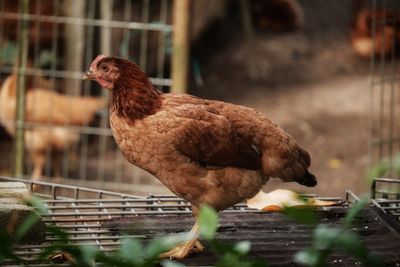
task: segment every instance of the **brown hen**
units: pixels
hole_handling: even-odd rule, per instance
[[[399,29],[400,25],[400,16],[394,12],[377,9],[376,10],[363,8],[356,12],[354,19],[351,32],[351,41],[354,51],[361,57],[369,59],[372,56],[376,56],[387,57],[393,54],[396,54],[400,47],[399,43],[400,41],[400,33]]]
[[[173,192],[193,204],[193,212],[196,217],[200,204],[205,203],[220,211],[256,195],[269,177],[278,177],[287,182],[294,181],[307,186],[313,186],[317,184],[315,177],[307,171],[311,161],[309,155],[286,133],[274,123],[254,109],[218,101],[207,100],[186,94],[160,93],[152,84],[147,76],[136,64],[122,58],[101,56],[94,60],[84,78],[97,81],[100,85],[111,91],[110,122],[112,131],[117,144],[128,161],[154,175]],[[197,219],[186,242],[161,256],[181,259],[188,255],[192,249],[203,250],[202,245],[197,241],[199,229]]]
[[[62,126],[73,125],[78,126],[89,123],[93,120],[96,110],[100,109],[105,106],[106,100],[93,97],[67,96],[53,91],[37,87],[33,87],[32,82],[28,79],[26,99],[25,121],[29,123],[34,123],[41,124],[34,127],[27,127],[25,130],[25,146],[32,159],[34,167],[31,178],[36,180],[42,177],[48,148],[52,148],[52,151],[57,152],[62,151],[68,147],[75,144],[79,141],[80,134],[69,130]],[[15,135],[16,94],[16,88],[17,76],[14,73],[5,80],[0,89],[0,122],[11,136]]]

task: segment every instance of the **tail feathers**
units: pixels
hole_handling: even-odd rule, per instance
[[[317,181],[315,176],[307,171],[306,174],[297,181],[299,184],[304,185],[308,187],[313,187],[317,185]]]

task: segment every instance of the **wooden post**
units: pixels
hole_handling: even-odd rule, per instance
[[[175,93],[184,93],[187,91],[188,77],[189,63],[190,41],[189,35],[190,17],[190,6],[191,0],[175,0],[173,8],[173,44],[172,67],[171,73],[172,79],[172,86],[171,91]]]
[[[65,64],[65,70],[73,72],[80,72],[82,69],[84,57],[85,27],[82,25],[71,24],[67,23],[65,26],[65,58],[64,56]],[[63,3],[63,10],[62,8],[63,15],[70,17],[74,17],[85,18],[85,0],[64,0]],[[66,92],[75,95],[80,95],[81,91],[82,79],[66,79]]]
[[[110,27],[101,27],[100,43],[100,47],[101,53],[107,56],[111,56],[111,48],[112,32]],[[100,4],[100,8],[101,18],[103,20],[111,21],[112,19],[113,4],[113,0],[102,0]]]
[[[16,69],[17,69],[17,88],[16,97],[17,101],[16,106],[15,123],[16,127],[15,142],[15,158],[14,175],[17,177],[21,177],[23,174],[24,160],[24,141],[25,131],[24,127],[25,111],[25,95],[26,83],[25,70],[27,66],[28,48],[28,34],[29,28],[28,21],[24,18],[22,18],[19,25],[20,25],[18,33],[18,49]],[[29,10],[29,0],[24,0],[20,2],[20,8],[19,10],[20,14],[28,14]]]

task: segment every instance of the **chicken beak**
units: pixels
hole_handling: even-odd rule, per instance
[[[89,71],[86,71],[83,76],[82,79],[85,80],[94,80],[95,78],[93,72]]]

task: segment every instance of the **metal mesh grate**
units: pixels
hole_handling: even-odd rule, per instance
[[[400,180],[396,179],[378,178],[373,181],[372,189],[372,193],[373,203],[382,213],[395,229],[400,232]]]
[[[24,182],[32,189],[34,185],[40,187],[35,187],[35,194],[43,198],[50,212],[43,219],[48,224],[54,224],[70,234],[71,242],[79,244],[88,244],[93,245],[104,251],[114,251],[121,243],[121,233],[105,226],[108,222],[121,221],[125,217],[132,221],[132,216],[136,218],[143,218],[157,221],[158,228],[165,228],[162,234],[169,230],[175,231],[168,226],[176,224],[178,228],[187,227],[178,231],[188,231],[192,222],[191,207],[186,201],[172,195],[151,195],[147,197],[140,197],[132,195],[116,193],[72,186],[30,181],[19,179],[0,177],[4,181],[17,181]],[[57,240],[48,234],[45,242],[37,245],[22,245],[17,248],[18,254],[29,260],[34,260],[43,248]],[[239,204],[223,212],[223,214],[232,214],[259,213],[258,211],[249,209],[243,204]],[[126,235],[146,240],[152,237],[157,233],[153,230],[143,231],[137,233]],[[348,205],[340,198],[320,198],[325,200],[336,201],[338,207]],[[48,266],[41,263],[36,263],[29,266]],[[168,220],[172,224],[165,224]],[[227,224],[229,229],[229,222],[224,222]],[[183,220],[187,223],[182,224]]]

